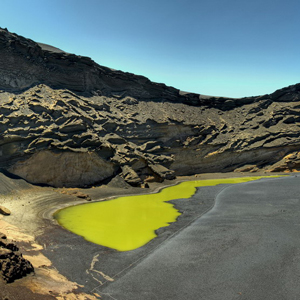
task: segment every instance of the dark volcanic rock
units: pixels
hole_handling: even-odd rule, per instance
[[[171,179],[178,175],[190,175],[195,173],[236,171],[249,170],[253,171],[262,170],[298,170],[300,145],[299,129],[300,125],[300,84],[284,88],[269,95],[236,99],[213,97],[183,92],[163,84],[154,83],[145,77],[113,70],[99,65],[88,58],[66,53],[54,47],[43,45],[4,30],[0,30],[0,167],[33,183],[69,187],[76,186],[80,187],[109,181],[114,177],[122,178],[128,183],[139,186],[146,181]]]
[[[122,168],[122,173],[124,180],[133,186],[140,186],[142,182],[140,178],[136,172],[130,167],[128,165],[124,165]]]
[[[30,262],[22,257],[22,255],[19,251],[19,248],[12,242],[6,239],[6,235],[0,234],[0,278],[1,278],[8,283],[12,282],[17,279],[21,278],[34,271],[34,269]]]
[[[145,77],[113,70],[98,65],[89,58],[58,51],[59,49],[43,44],[38,44],[33,41],[0,29],[0,49],[1,53],[0,60],[1,69],[0,84],[0,88],[14,92],[18,92],[25,89],[41,83],[45,84],[54,88],[63,88],[79,92],[96,93],[102,95],[123,98],[127,95],[133,96],[139,98],[158,98],[162,97],[176,100],[179,91],[175,89],[169,88],[162,84],[153,83]]]

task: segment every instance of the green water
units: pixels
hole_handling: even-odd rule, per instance
[[[60,225],[72,232],[84,237],[87,240],[94,243],[121,251],[127,251],[139,248],[147,243],[151,240],[156,237],[155,231],[162,227],[169,226],[170,223],[175,222],[180,213],[169,201],[174,199],[185,198],[190,198],[196,191],[196,187],[207,186],[214,186],[220,184],[232,184],[256,180],[264,177],[247,177],[223,179],[204,180],[183,182],[177,185],[166,188],[158,193],[152,194],[120,197],[112,200],[106,201],[83,204],[69,207],[56,212],[54,216]]]

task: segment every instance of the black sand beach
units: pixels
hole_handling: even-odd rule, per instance
[[[159,259],[159,253],[166,253],[163,249],[170,246],[183,236],[186,231],[192,230],[201,232],[201,240],[196,242],[192,239],[184,240],[184,252],[177,244],[174,250],[179,256],[171,255],[171,262],[160,264],[167,273],[168,267],[175,268],[182,263],[187,266],[185,273],[180,275],[181,279],[191,280],[188,266],[198,261],[197,256],[201,257],[205,255],[205,250],[193,251],[192,257],[184,253],[192,247],[207,247],[211,242],[207,239],[215,229],[206,228],[203,236],[202,222],[216,211],[220,211],[219,205],[225,202],[221,209],[224,214],[233,210],[240,200],[247,201],[242,198],[238,198],[239,193],[247,187],[253,196],[259,193],[260,185],[265,199],[268,199],[268,193],[272,192],[269,199],[273,199],[278,188],[281,192],[288,185],[287,193],[293,191],[298,179],[295,175],[286,179],[264,179],[248,184],[226,185],[220,185],[212,187],[201,187],[195,195],[189,199],[179,199],[172,202],[183,213],[176,222],[157,231],[158,237],[139,249],[126,252],[120,252],[85,241],[82,237],[76,235],[60,227],[51,216],[58,208],[87,201],[73,196],[80,192],[89,195],[93,201],[103,200],[120,195],[155,192],[164,187],[183,180],[192,180],[246,176],[253,176],[253,174],[210,174],[181,178],[163,183],[150,183],[150,189],[132,188],[125,189],[114,186],[102,186],[82,190],[72,189],[56,189],[48,187],[35,187],[20,179],[11,179],[2,175],[2,192],[1,204],[8,207],[12,212],[11,216],[0,218],[0,229],[17,242],[25,257],[31,261],[35,268],[35,274],[4,286],[3,291],[13,299],[15,292],[21,285],[25,299],[42,299],[62,297],[70,297],[60,299],[82,299],[126,299],[138,299],[141,292],[145,293],[144,299],[156,299],[151,297],[151,292],[147,297],[148,289],[155,290],[159,288],[158,299],[181,299],[183,295],[178,292],[178,298],[167,291],[177,279],[175,270],[170,271],[166,283],[162,280],[163,288],[150,278],[146,290],[141,282],[140,288],[136,288],[134,293],[128,286],[133,286],[132,282],[122,284],[138,270],[151,274],[162,274],[163,270],[154,270],[148,262],[155,258]],[[227,191],[236,191],[228,197],[237,202],[227,207]],[[250,209],[255,216],[254,208],[260,209],[259,205],[251,208],[252,195],[249,201],[249,208],[243,212],[246,216]],[[216,241],[214,252],[219,253],[217,249],[225,243]],[[199,286],[195,285],[195,291],[190,287],[190,298],[198,291]],[[217,225],[220,231],[227,230],[227,225]],[[143,274],[133,280],[140,283],[141,278],[148,278]],[[200,222],[200,228],[193,226]],[[206,275],[210,272],[207,264]],[[194,277],[203,277],[202,273]],[[179,266],[180,272],[185,268]],[[218,238],[221,233],[215,233]],[[280,205],[285,206],[284,200]],[[242,222],[238,218],[235,222]],[[217,199],[217,207],[214,205]],[[143,264],[149,264],[143,268]],[[205,288],[204,284],[201,289]]]

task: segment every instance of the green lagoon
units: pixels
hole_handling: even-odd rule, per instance
[[[172,203],[167,202],[171,200],[183,198],[190,198],[196,191],[196,187],[207,186],[214,186],[220,184],[232,184],[252,181],[271,176],[257,176],[255,177],[245,177],[222,179],[203,180],[195,181],[186,181],[174,186],[168,187],[155,194],[151,194],[121,197],[110,200],[78,205],[65,208],[55,213],[54,216],[60,225],[70,231],[83,237],[87,240],[94,243],[121,251],[128,251],[136,249],[144,245],[157,236],[155,231],[162,227],[168,226],[177,219],[180,213]]]

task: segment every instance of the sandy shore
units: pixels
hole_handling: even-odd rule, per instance
[[[0,204],[11,210],[12,214],[8,216],[0,216],[0,231],[16,242],[24,256],[32,263],[35,269],[35,274],[30,275],[11,284],[0,283],[0,296],[10,299],[56,299],[60,300],[65,299],[101,299],[99,295],[93,292],[87,281],[87,285],[74,281],[70,277],[71,271],[65,272],[63,266],[59,261],[67,262],[68,251],[63,247],[64,240],[69,237],[75,240],[74,235],[61,228],[52,217],[54,212],[64,207],[81,203],[85,203],[88,201],[76,197],[76,192],[87,194],[94,201],[101,201],[123,195],[132,195],[146,193],[154,193],[167,186],[173,185],[186,180],[199,180],[203,179],[266,175],[265,173],[215,173],[213,174],[204,174],[186,177],[181,177],[174,180],[161,183],[149,183],[149,188],[145,189],[128,187],[129,188],[121,188],[115,185],[106,185],[85,189],[56,189],[48,187],[39,187],[33,186],[19,179],[10,179],[1,174]],[[128,262],[139,260],[155,247],[173,231],[178,229],[189,221],[189,214],[168,231],[158,232],[159,236],[156,241],[140,250],[131,252],[123,261]],[[98,260],[107,254],[108,258],[103,265],[109,265],[111,261],[119,259],[122,255],[106,249],[99,250],[99,246],[87,242],[82,249],[91,252],[91,258],[87,258],[92,268],[86,267],[86,272],[94,278],[92,264],[94,259]],[[198,213],[204,213],[213,204],[212,202],[202,206]],[[127,267],[121,265],[115,270],[116,274],[121,269]],[[77,274],[74,278],[80,279],[84,275]],[[79,237],[79,244],[85,242]],[[105,273],[98,275],[105,279]],[[93,255],[95,251],[97,247],[97,255]],[[86,257],[80,257],[80,263],[81,261]],[[107,275],[108,282],[110,277]]]

